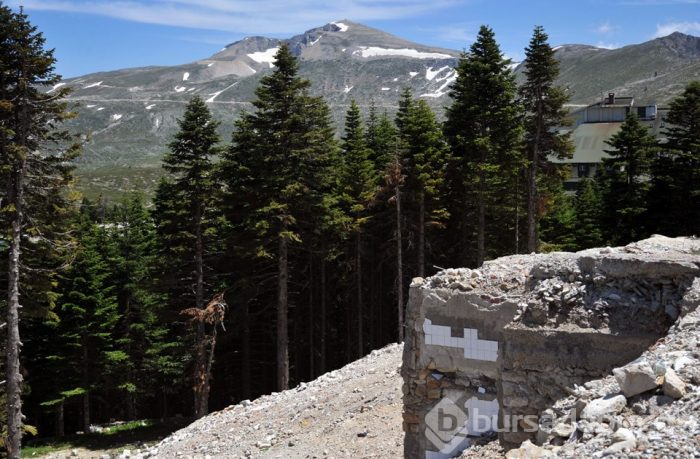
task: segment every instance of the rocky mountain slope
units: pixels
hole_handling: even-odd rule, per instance
[[[220,132],[225,142],[229,139],[234,120],[243,109],[249,108],[261,76],[270,72],[275,51],[283,40],[263,37],[250,37],[229,45],[210,57],[178,66],[137,68],[91,74],[60,82],[73,88],[70,100],[77,103],[78,118],[71,122],[71,129],[86,136],[80,170],[83,188],[91,189],[94,194],[152,188],[159,173],[159,161],[176,129],[176,119],[181,116],[187,102],[195,93],[205,99],[216,117],[222,121]],[[449,103],[448,90],[456,75],[454,69],[459,56],[458,51],[431,47],[411,42],[354,22],[343,20],[312,29],[286,40],[300,60],[300,74],[312,81],[312,93],[325,96],[337,125],[341,127],[345,112],[352,98],[366,109],[372,99],[379,108],[394,114],[400,90],[409,86],[416,96],[425,98],[438,113]],[[632,94],[644,100],[665,102],[681,91],[686,82],[700,77],[700,38],[678,34],[614,50],[581,45],[566,45],[558,48],[556,55],[561,62],[562,74],[559,82],[570,89],[573,103],[589,103],[611,90],[620,94]],[[521,69],[515,69],[521,79]]]
[[[249,108],[261,76],[270,71],[275,54],[282,40],[262,37],[250,37],[229,45],[211,57],[180,66],[139,68],[92,74],[62,82],[74,89],[70,99],[80,103],[78,110],[80,116],[73,127],[79,132],[91,134],[85,147],[84,164],[92,166],[151,166],[157,163],[176,127],[175,121],[181,114],[187,101],[195,94],[205,99],[216,116],[223,121],[222,136],[228,140],[234,119],[242,109]],[[332,108],[335,119],[340,122],[352,98],[365,107],[373,98],[379,107],[393,112],[401,89],[409,85],[415,94],[435,101],[445,94],[455,75],[452,69],[458,56],[456,51],[428,47],[403,40],[375,29],[348,21],[325,25],[286,40],[301,61],[300,73],[313,82],[312,92],[324,96]]]
[[[598,100],[609,92],[633,96],[641,103],[666,103],[681,92],[683,88],[689,81],[700,79],[700,38],[676,32],[670,35],[643,43],[610,50],[582,45],[565,45],[557,48],[556,55],[561,64],[559,84],[570,88],[573,103],[590,103]]]

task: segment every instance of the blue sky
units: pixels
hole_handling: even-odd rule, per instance
[[[480,25],[487,24],[493,28],[504,53],[517,60],[521,59],[534,25],[543,25],[549,34],[551,45],[582,43],[606,47],[617,47],[641,42],[676,31],[700,36],[700,0],[580,0],[576,1],[512,0],[167,0],[5,0],[13,9],[23,4],[32,21],[45,35],[48,46],[56,49],[57,71],[64,76],[71,77],[98,71],[149,65],[169,65],[187,63],[213,54],[227,44],[249,35],[262,35],[279,38],[285,38],[336,20],[347,19],[362,23],[419,43],[461,50],[468,47]]]

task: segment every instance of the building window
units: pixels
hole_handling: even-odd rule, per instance
[[[588,177],[590,176],[590,165],[588,164],[577,164],[577,175],[579,178]]]

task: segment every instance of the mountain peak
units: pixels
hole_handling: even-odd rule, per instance
[[[405,58],[435,60],[453,59],[459,56],[458,51],[430,47],[412,42],[350,20],[343,19],[328,23],[287,39],[283,39],[254,36],[230,44],[207,60],[200,62],[208,64],[215,61],[220,72],[242,76],[247,76],[272,66],[276,52],[282,42],[287,43],[292,53],[303,61],[330,61],[352,59],[369,60],[387,58]]]
[[[700,58],[700,37],[695,36],[676,31],[666,36],[658,38],[648,43],[659,44],[678,56],[684,58]]]

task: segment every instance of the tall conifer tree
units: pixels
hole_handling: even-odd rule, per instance
[[[660,146],[661,150],[652,163],[652,181],[649,199],[649,211],[646,218],[647,222],[653,226],[652,232],[657,232],[670,236],[686,236],[700,233],[700,81],[693,81],[686,86],[684,92],[672,101],[666,121],[669,126],[665,133],[668,141]]]
[[[221,169],[232,200],[239,199],[252,191],[255,195],[254,201],[236,216],[247,230],[254,232],[256,246],[253,251],[259,259],[276,260],[276,354],[277,386],[280,391],[289,388],[289,330],[290,276],[298,274],[294,271],[296,255],[293,251],[302,244],[312,244],[324,219],[327,193],[334,177],[329,168],[337,156],[328,107],[321,98],[309,96],[310,82],[298,77],[298,62],[285,43],[276,54],[273,73],[263,77],[256,91],[255,112],[243,115],[237,123],[232,146]]]
[[[341,182],[343,203],[349,218],[350,232],[354,240],[354,249],[355,299],[357,330],[357,357],[364,355],[364,347],[365,339],[363,330],[364,326],[363,281],[362,261],[363,257],[363,234],[369,215],[368,208],[376,196],[378,177],[371,156],[371,151],[366,145],[364,127],[359,108],[354,100],[346,113],[345,128],[341,146],[342,152],[342,173]]]
[[[199,309],[203,309],[212,286],[207,261],[214,249],[215,235],[213,196],[217,188],[214,181],[214,160],[219,152],[218,122],[214,120],[204,101],[196,95],[188,104],[182,119],[178,121],[179,131],[169,146],[170,150],[163,159],[163,167],[168,174],[160,183],[156,192],[154,213],[162,252],[161,259],[163,263],[162,283],[169,290],[172,306],[178,311],[194,306]],[[194,412],[196,417],[207,415],[211,376],[207,370],[208,343],[204,323],[199,322],[195,325],[193,369]]]
[[[647,207],[647,195],[649,187],[649,169],[655,144],[655,140],[647,127],[640,122],[636,114],[630,114],[617,132],[605,143],[611,148],[604,151],[611,157],[603,159],[601,171],[597,176],[598,185],[600,189],[602,205],[601,214],[601,223],[604,236],[609,244],[624,245],[644,237],[646,225],[642,217]]]
[[[56,130],[60,123],[71,116],[63,99],[68,91],[60,89],[47,95],[41,88],[54,85],[61,79],[54,71],[54,51],[44,49],[45,41],[38,29],[31,25],[23,11],[15,13],[0,3],[0,169],[4,191],[2,202],[2,230],[8,243],[7,260],[7,303],[5,365],[7,419],[7,438],[5,444],[9,458],[19,458],[22,433],[22,405],[21,401],[22,377],[20,370],[20,284],[30,285],[25,278],[33,250],[48,250],[47,254],[52,254],[61,245],[47,239],[62,220],[57,219],[58,210],[65,206],[65,195],[60,192],[70,181],[71,160],[77,152],[76,148],[65,149],[65,142],[71,138],[64,132]],[[52,301],[50,282],[43,291],[50,307]],[[26,241],[29,235],[35,236],[34,241]],[[30,295],[24,294],[25,304]]]
[[[512,195],[516,178],[524,163],[520,150],[521,134],[521,107],[515,102],[516,87],[513,75],[509,68],[510,61],[503,56],[490,27],[482,26],[475,41],[467,52],[463,54],[457,67],[457,78],[450,91],[452,105],[447,108],[445,130],[451,149],[452,164],[450,175],[454,219],[460,236],[459,245],[462,251],[456,263],[480,266],[487,256],[496,256],[506,251],[504,241],[513,231],[515,214],[512,210],[512,203],[502,197]]]
[[[525,122],[525,144],[527,151],[526,185],[527,193],[527,223],[526,228],[528,253],[537,251],[539,243],[538,224],[543,201],[542,192],[548,189],[558,189],[558,184],[561,180],[559,168],[551,161],[552,157],[563,159],[570,157],[573,152],[573,147],[568,133],[561,133],[561,127],[566,126],[568,113],[564,106],[568,99],[568,94],[561,88],[554,85],[559,75],[559,64],[554,55],[554,51],[548,43],[548,37],[542,26],[536,26],[525,54],[524,72],[526,79],[519,92],[526,111]]]
[[[425,100],[413,101],[409,92],[403,95],[403,104],[406,108],[406,113],[397,119],[402,146],[401,150],[403,169],[406,179],[405,190],[409,194],[415,217],[414,225],[417,240],[416,251],[415,276],[424,277],[426,265],[426,232],[429,226],[433,227],[443,224],[446,218],[446,210],[439,196],[444,182],[447,156],[447,145],[442,134],[442,129],[434,114]]]

